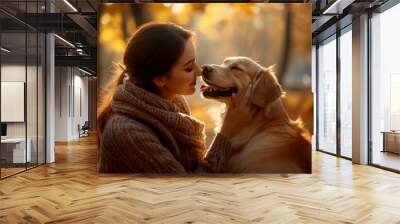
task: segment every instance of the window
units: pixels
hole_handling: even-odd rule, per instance
[[[318,149],[324,151],[332,153],[336,153],[336,83],[336,36],[333,36],[324,43],[320,44],[318,50],[318,123]]]
[[[399,98],[400,94],[400,65],[398,57],[400,50],[400,32],[397,27],[400,20],[400,6],[399,4],[379,14],[375,14],[371,19],[371,53],[372,66],[371,77],[371,90],[370,109],[371,129],[372,151],[371,158],[373,164],[397,170],[400,170],[400,136],[400,102]]]
[[[350,26],[343,31],[340,37],[340,154],[345,157],[352,158],[352,37],[351,26]]]

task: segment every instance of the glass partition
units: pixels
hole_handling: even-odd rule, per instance
[[[38,90],[37,86],[38,82],[38,65],[37,67],[38,59],[38,51],[37,46],[38,36],[36,32],[27,33],[28,44],[27,49],[28,54],[27,69],[27,97],[26,101],[27,105],[26,109],[27,111],[27,141],[28,145],[26,149],[30,151],[30,157],[27,166],[29,168],[37,165],[37,155],[38,143],[37,139],[38,127],[37,121],[38,123],[38,107],[37,109],[38,103],[37,99],[38,97]]]
[[[2,178],[22,171],[26,169],[26,162],[30,162],[31,154],[30,141],[27,145],[26,104],[26,92],[27,88],[26,84],[27,72],[27,50],[26,45],[27,37],[26,32],[16,32],[4,33],[1,34],[1,44],[2,48],[1,65],[1,121],[3,128],[1,144],[1,153],[2,163],[1,170]]]
[[[0,64],[1,98],[0,96],[1,126],[0,163],[0,178],[4,178],[41,164],[45,163],[45,68],[45,60],[46,56],[45,47],[45,35],[38,30],[16,19],[10,14],[5,14],[0,11],[0,19],[5,19],[8,21],[12,21],[16,24],[12,25],[0,22],[0,41],[1,51]],[[44,1],[9,1],[2,2],[0,6],[5,6],[9,9],[14,10],[17,16],[23,16],[25,12],[32,13],[39,13],[44,11]]]
[[[46,42],[45,38],[45,34],[41,33],[38,33],[38,49],[37,80],[37,103],[38,101],[37,110],[37,161],[39,165],[45,163],[45,156],[46,158],[45,151],[45,111],[46,87],[45,80],[46,82],[45,75],[46,56],[45,47]]]

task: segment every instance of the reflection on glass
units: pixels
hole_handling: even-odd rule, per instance
[[[318,149],[332,153],[336,153],[336,41],[334,37],[333,40],[319,46],[318,51],[318,88],[319,92],[318,97]]]
[[[1,33],[1,43],[2,47],[6,47],[10,51],[1,51],[2,56],[1,67],[1,121],[3,125],[6,125],[6,134],[2,137],[1,144],[1,156],[2,166],[1,170],[2,178],[24,170],[26,165],[26,161],[30,161],[31,154],[29,140],[27,145],[26,136],[25,103],[26,75],[26,33]]]
[[[30,146],[31,153],[29,159],[31,160],[27,163],[27,167],[29,168],[37,165],[37,71],[38,73],[37,66],[37,33],[33,32],[31,33],[27,33],[28,43],[27,79],[27,114],[27,141]]]
[[[45,64],[45,35],[39,32],[38,39],[39,37],[38,44],[38,75],[37,79],[38,85],[37,87],[38,91],[38,106],[37,104],[38,110],[38,124],[37,149],[38,147],[37,154],[38,152],[37,161],[39,165],[45,163],[45,72],[44,68]]]
[[[351,30],[341,35],[340,40],[340,70],[341,68],[340,77],[340,104],[341,138],[341,155],[347,157],[352,158],[352,34]]]
[[[372,94],[371,104],[372,136],[372,163],[393,169],[400,170],[400,107],[399,103],[400,89],[400,64],[398,60],[398,55],[400,51],[400,46],[398,43],[400,36],[398,29],[394,29],[400,19],[400,5],[397,5],[380,14],[376,14],[372,19],[372,52],[372,78],[371,82]],[[390,132],[384,135],[383,132]]]

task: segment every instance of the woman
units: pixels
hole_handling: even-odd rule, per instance
[[[226,172],[226,163],[231,152],[231,144],[229,138],[235,134],[236,127],[242,126],[252,115],[252,111],[246,108],[247,99],[243,96],[236,96],[233,101],[237,106],[227,112],[221,131],[215,138],[209,151],[205,157],[204,124],[191,117],[189,107],[183,95],[189,95],[194,94],[197,76],[201,76],[201,70],[196,62],[193,41],[193,33],[173,23],[148,23],[139,28],[128,42],[123,58],[125,70],[118,78],[115,90],[110,95],[108,100],[100,110],[98,119],[100,130],[100,157],[99,172],[138,173],[164,173],[183,174],[189,172]]]

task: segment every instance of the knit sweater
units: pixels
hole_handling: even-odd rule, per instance
[[[221,134],[217,134],[210,148],[206,154],[205,145],[204,124],[190,116],[190,110],[186,100],[183,96],[178,96],[170,102],[157,95],[139,87],[128,80],[118,87],[112,101],[112,115],[108,118],[100,139],[99,172],[114,173],[160,173],[183,174],[189,172],[199,173],[206,172],[217,173],[226,172],[226,163],[230,156],[231,141]]]

